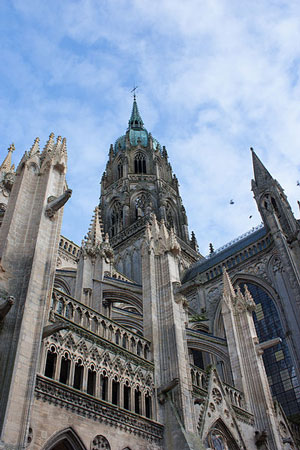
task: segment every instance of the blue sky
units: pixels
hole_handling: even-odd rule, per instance
[[[5,157],[8,146],[14,141],[16,148],[13,158],[16,164],[38,135],[43,146],[51,132],[67,138],[69,160],[67,181],[74,194],[66,206],[62,233],[79,244],[87,230],[94,206],[98,203],[100,188],[99,183],[104,170],[109,147],[126,129],[132,103],[130,91],[135,83],[139,86],[138,105],[146,127],[167,148],[173,169],[179,179],[181,194],[188,214],[190,230],[194,230],[202,253],[207,254],[210,241],[217,248],[261,222],[250,189],[252,171],[249,147],[253,146],[270,171],[285,189],[293,209],[298,218],[297,200],[300,196],[300,188],[296,185],[299,175],[300,153],[300,83],[299,79],[300,55],[300,1],[274,1],[170,0],[110,0],[54,0],[44,2],[39,0],[2,0],[0,4],[1,61],[0,72],[0,112],[1,160]],[[235,205],[228,204],[232,197]]]

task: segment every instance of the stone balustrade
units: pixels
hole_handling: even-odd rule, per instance
[[[80,248],[80,247],[73,242],[61,235],[60,238],[59,246],[59,250],[61,250],[65,252],[71,256],[71,257],[76,258],[79,256]]]
[[[223,382],[224,389],[227,396],[232,405],[242,409],[246,409],[246,407],[243,393],[234,387]],[[197,367],[198,366],[191,365],[191,372],[192,384],[196,387],[207,391],[208,376],[207,372]]]
[[[232,386],[229,385],[224,383],[224,388],[227,395],[230,400],[232,405],[236,406],[239,408],[245,409],[245,403],[244,394],[240,391]]]
[[[203,370],[197,367],[198,366],[191,365],[191,373],[192,383],[193,385],[205,390],[206,390],[207,386],[207,373]]]
[[[146,360],[151,361],[152,356],[151,351],[150,341],[130,331],[108,318],[57,289],[54,289],[52,299],[52,311],[63,317],[107,340]]]

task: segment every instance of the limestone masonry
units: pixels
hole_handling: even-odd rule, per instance
[[[187,217],[166,149],[145,128],[134,96],[132,112],[126,133],[110,146],[108,161],[101,182],[100,202],[95,208],[90,227],[80,246],[60,234],[64,206],[72,194],[66,183],[67,157],[66,140],[52,134],[41,152],[38,137],[30,150],[24,154],[16,169],[12,164],[13,144],[0,168],[0,450],[139,450],[262,449],[275,450],[300,449],[300,223],[294,216],[283,190],[252,150],[254,175],[251,188],[264,223],[215,252],[212,247],[208,258],[199,254],[195,234],[189,233]]]

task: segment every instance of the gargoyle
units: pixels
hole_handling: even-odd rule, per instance
[[[167,384],[158,388],[158,400],[160,404],[164,404],[167,397],[167,393],[169,392],[177,386],[179,382],[178,378],[175,378]]]
[[[71,189],[67,189],[61,196],[57,197],[50,197],[48,198],[48,202],[49,202],[46,208],[45,214],[50,218],[52,218],[57,211],[68,201],[72,194],[72,190]]]
[[[260,432],[258,431],[255,432],[255,442],[256,446],[262,450],[264,449],[268,449],[267,432],[264,430]]]
[[[63,329],[67,329],[71,326],[65,322],[59,321],[52,324],[46,325],[43,330],[42,339],[43,339],[50,336],[56,332],[61,330]]]
[[[3,321],[5,317],[11,308],[14,303],[14,297],[12,296],[10,296],[5,299],[5,300],[0,306],[0,321]]]

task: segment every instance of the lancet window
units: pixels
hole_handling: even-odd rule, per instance
[[[174,212],[170,204],[168,203],[166,207],[166,216],[167,224],[168,228],[173,228],[176,233],[176,225],[175,221]]]
[[[141,153],[137,153],[134,160],[134,172],[137,174],[146,174],[146,160],[145,156]]]
[[[115,236],[117,234],[122,230],[123,222],[123,212],[121,204],[118,202],[116,202],[113,207],[112,209],[111,216],[111,237]]]
[[[96,367],[94,362],[97,357],[97,352],[93,351],[88,359],[75,357],[71,359],[69,352],[61,350],[57,350],[56,346],[50,344],[45,350],[44,375],[57,381],[85,392],[90,395],[128,410],[149,418],[153,418],[152,391],[152,377],[148,374],[144,379],[141,371],[128,366],[126,370],[122,371],[124,377],[119,375],[120,371],[119,365],[112,365],[109,354],[103,359],[102,367]],[[72,346],[71,341],[67,344]]]
[[[117,167],[118,179],[122,178],[123,176],[123,164],[120,162]]]

